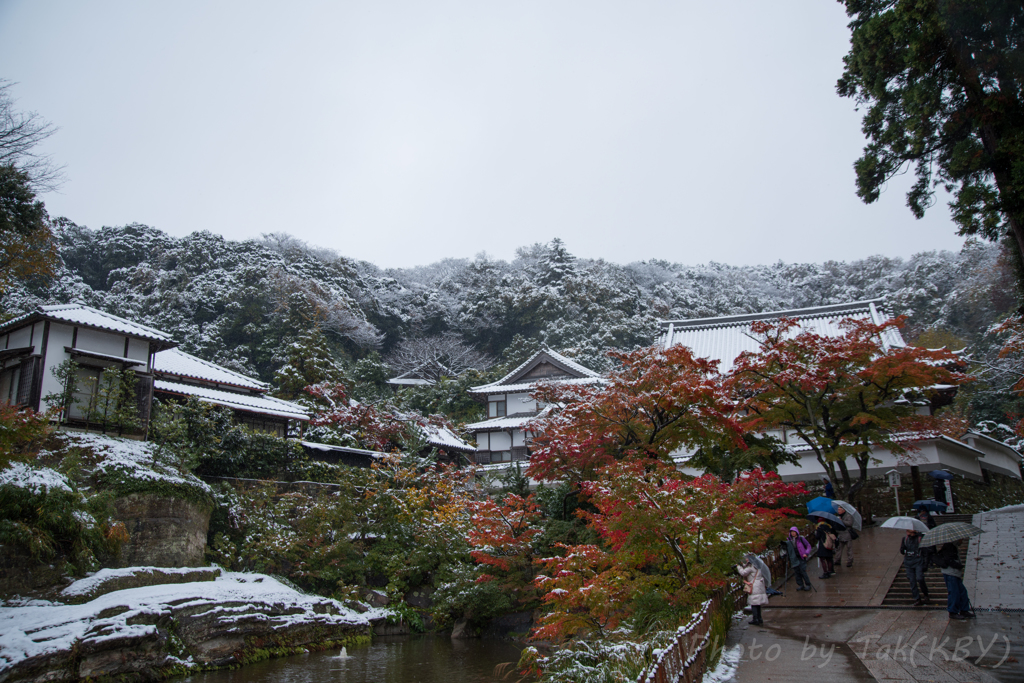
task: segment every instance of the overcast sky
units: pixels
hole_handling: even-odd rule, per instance
[[[509,260],[517,247],[561,237],[573,253],[622,263],[657,258],[693,264],[712,260],[734,264],[855,259],[877,253],[894,256],[961,246],[943,199],[919,222],[904,205],[909,176],[893,182],[877,204],[866,206],[855,195],[852,165],[864,145],[855,103],[834,94],[849,39],[843,6],[831,0],[700,2],[694,0],[538,1],[194,2],[0,0],[0,76],[14,81],[19,108],[36,111],[61,128],[45,147],[68,171],[62,191],[43,196],[50,212],[90,227],[142,222],[178,236],[205,229],[237,240],[277,231],[383,266],[407,266],[480,253]]]

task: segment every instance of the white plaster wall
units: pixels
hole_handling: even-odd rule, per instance
[[[999,472],[1020,479],[1019,457],[1007,447],[1002,447],[987,440],[974,438],[969,435],[964,440],[970,445],[986,454],[979,460],[982,465]]]
[[[488,439],[489,432],[479,432],[476,434],[477,442],[477,446],[478,450],[489,450]]]
[[[933,469],[947,468],[958,474],[969,476],[976,479],[982,477],[978,459],[970,450],[942,440],[935,440],[918,444],[918,450],[902,457],[897,457],[887,450],[879,448],[873,449],[872,454],[873,459],[867,468],[872,475],[880,474],[895,468],[904,474],[909,474],[911,465],[917,465],[924,473]],[[785,464],[779,467],[780,476],[788,480],[817,480],[825,471],[811,451],[801,454],[799,465]],[[846,462],[852,476],[856,477],[857,465],[851,458]]]
[[[47,407],[42,399],[49,394],[58,392],[62,388],[52,374],[53,368],[69,358],[69,354],[65,350],[64,346],[71,346],[73,331],[72,326],[59,324],[50,322],[46,356],[43,360],[43,378],[41,395],[41,410]]]
[[[507,403],[507,413],[511,414],[529,412],[535,412],[537,409],[537,402],[530,397],[529,393],[508,394]]]
[[[76,344],[76,348],[120,357],[124,357],[125,336],[117,334],[84,328],[79,328]]]
[[[1020,472],[1019,459],[1012,457],[1008,454],[992,452],[988,452],[980,459],[980,463],[984,466],[994,469],[1001,473],[1020,479]]]
[[[490,451],[498,451],[511,450],[512,444],[510,435],[505,432],[490,432]]]
[[[980,480],[982,477],[979,458],[976,454],[955,447],[947,442],[939,442],[938,446],[939,452],[939,461],[943,466],[958,474],[964,474]]]
[[[37,342],[41,341],[37,338],[33,340],[32,327],[31,325],[11,332],[9,342],[8,348],[20,348],[27,347],[31,345],[36,345],[32,342]],[[41,332],[41,327],[37,329]]]
[[[129,344],[128,357],[136,360],[145,361],[147,364],[147,371],[149,368],[148,363],[149,343],[144,340],[131,338]]]
[[[519,429],[515,429],[512,433],[512,443],[513,447],[518,447],[525,446],[525,435],[523,431]]]

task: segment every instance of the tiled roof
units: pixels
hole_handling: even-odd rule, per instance
[[[520,428],[534,419],[538,416],[532,414],[528,415],[524,415],[494,418],[480,422],[465,425],[467,430],[476,431],[484,431],[500,429]]]
[[[300,440],[299,443],[303,446],[311,449],[329,452],[341,452],[368,456],[372,458],[378,459],[386,457],[391,454],[382,452],[363,449],[325,444]]]
[[[266,383],[259,381],[188,354],[177,349],[169,349],[155,354],[154,369],[157,373],[164,373],[184,377],[264,391],[270,386]]]
[[[465,442],[447,428],[428,424],[421,428],[428,443],[437,447],[470,452],[476,450],[476,447]]]
[[[154,384],[155,390],[185,396],[194,396],[201,400],[235,409],[298,420],[309,420],[308,414],[297,404],[263,395],[255,395],[232,392],[188,385],[162,380],[156,380]]]
[[[796,318],[802,327],[791,332],[795,335],[801,331],[809,331],[819,335],[837,337],[846,332],[838,323],[847,318],[870,321],[878,325],[889,319],[880,309],[882,298],[846,304],[805,308],[735,316],[671,321],[661,321],[662,331],[657,342],[665,348],[680,344],[689,347],[696,356],[720,361],[719,369],[723,374],[730,371],[736,358],[744,351],[757,352],[760,347],[749,331],[751,323],[760,320],[771,320],[783,317]],[[884,348],[901,347],[906,345],[898,330],[893,329],[883,333],[882,342]]]
[[[177,345],[168,334],[156,329],[80,304],[64,304],[60,305],[39,306],[36,310],[15,318],[0,326],[0,331],[9,328],[35,316],[76,325],[98,328],[140,338],[162,342],[171,345]]]
[[[545,355],[555,364],[560,366],[568,372],[577,375],[576,381],[580,380],[595,381],[600,381],[602,375],[548,348],[543,348],[537,352],[526,361],[498,381],[489,384],[472,387],[469,391],[473,393],[504,393],[512,391],[525,391],[534,388],[540,381],[563,382],[575,380],[554,377],[546,380],[532,380],[528,382],[511,384],[519,375],[524,374],[527,370],[540,356]]]
[[[598,384],[602,382],[602,378],[598,377],[588,377],[584,378],[557,378],[534,380],[528,382],[516,384],[502,385],[496,383],[473,388],[469,389],[471,393],[487,394],[496,394],[526,392],[532,391],[537,388],[540,384],[547,382],[561,385],[566,384],[577,384],[581,385],[592,384]]]

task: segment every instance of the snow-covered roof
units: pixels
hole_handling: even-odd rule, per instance
[[[364,449],[313,442],[300,440],[300,444],[305,447],[316,450],[328,452],[340,452],[367,456],[378,459],[386,457],[392,454]]]
[[[387,380],[387,383],[391,385],[402,386],[418,386],[431,385],[435,384],[434,380],[414,377],[407,377],[408,373]]]
[[[454,376],[458,374],[450,371],[445,367],[438,363],[433,363],[429,364],[435,369],[433,373],[427,371],[428,365],[425,363],[415,368],[402,373],[393,378],[387,380],[387,383],[396,386],[415,386],[432,385],[436,383],[434,377],[439,376]]]
[[[508,393],[527,392],[532,391],[545,382],[554,383],[561,385],[577,385],[598,384],[602,382],[602,378],[598,377],[595,378],[588,377],[584,378],[558,378],[535,380],[521,383],[505,385],[499,385],[495,384],[472,388],[469,392],[483,394]]]
[[[164,373],[175,376],[202,380],[263,391],[270,387],[266,383],[259,381],[188,354],[178,349],[168,349],[155,354],[153,370],[159,375]]]
[[[470,388],[470,393],[482,394],[493,393],[502,393],[531,390],[541,382],[559,382],[593,383],[601,381],[601,374],[590,369],[548,348],[542,348],[521,365],[496,382]],[[547,362],[565,372],[569,377],[531,378],[524,382],[517,381],[543,362]]]
[[[735,359],[744,351],[756,352],[761,348],[750,332],[751,322],[777,319],[784,317],[798,319],[801,327],[790,332],[794,335],[805,330],[823,336],[835,337],[842,336],[847,331],[838,324],[845,319],[867,320],[875,324],[883,324],[889,318],[880,309],[882,298],[852,303],[713,318],[666,321],[661,321],[662,331],[657,342],[665,348],[680,344],[689,347],[696,356],[720,361],[719,370],[725,374],[732,369]],[[883,348],[902,347],[906,345],[899,331],[894,328],[884,332],[881,339]]]
[[[529,414],[500,417],[466,425],[466,429],[472,431],[483,431],[505,429],[520,428],[536,418],[536,414]]]
[[[960,438],[965,440],[968,438],[980,439],[991,444],[1013,452],[1018,458],[1022,457],[1021,452],[1015,447],[1003,441],[991,437],[975,430],[970,429]]]
[[[469,444],[462,440],[450,430],[445,427],[427,424],[421,428],[428,443],[436,447],[469,452],[476,451],[476,447]]]
[[[154,328],[130,321],[85,305],[76,303],[70,304],[40,306],[35,310],[13,319],[0,326],[1,333],[33,318],[54,320],[71,324],[96,328],[163,343],[164,347],[176,345],[170,335]]]
[[[155,390],[184,396],[193,396],[204,401],[240,410],[264,414],[291,419],[308,420],[309,416],[302,407],[296,404],[269,396],[245,394],[194,386],[161,380],[156,380],[154,384]]]

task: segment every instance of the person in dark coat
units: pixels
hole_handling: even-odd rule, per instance
[[[918,509],[918,519],[924,523],[929,529],[933,529],[936,525],[936,521],[927,508],[922,507]]]
[[[947,589],[947,610],[950,619],[958,619],[975,618],[967,592],[962,580],[963,576],[963,565],[959,559],[958,547],[952,543],[945,543],[933,557],[933,561],[941,570]]]
[[[845,508],[840,506],[837,512],[845,528],[837,534],[837,546],[834,557],[834,562],[836,562],[841,566],[843,562],[844,550],[847,558],[846,567],[853,567],[853,558],[852,545],[853,541],[852,534],[854,530],[855,521],[853,515]]]
[[[829,478],[829,477],[823,475],[822,478],[825,482],[824,487],[824,497],[835,499],[834,488]]]
[[[798,591],[811,591],[811,584],[807,570],[807,560],[812,550],[810,543],[799,532],[798,527],[792,526],[785,542],[789,562],[794,571]]]
[[[822,569],[822,574],[818,577],[825,580],[834,574],[833,553],[835,535],[826,521],[819,522],[815,530],[815,537],[818,543],[817,553]],[[832,545],[832,548],[826,547],[827,544]],[[828,540],[831,534],[832,540]]]
[[[927,558],[925,548],[920,546],[921,534],[912,530],[908,530],[906,535],[901,542],[900,553],[905,557],[903,562],[907,578],[910,584],[915,607],[931,603],[924,577],[927,566]]]
[[[935,479],[933,483],[933,494],[935,501],[943,503],[947,503],[946,496],[946,489],[944,480],[940,479]]]

